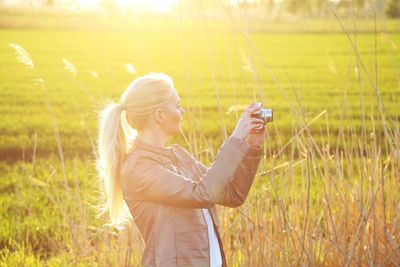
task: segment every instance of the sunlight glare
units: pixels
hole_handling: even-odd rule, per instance
[[[130,8],[134,9],[138,11],[142,11],[160,13],[167,13],[171,11],[174,6],[178,5],[179,0],[114,0],[115,6],[119,8]],[[101,0],[77,0],[81,8],[97,8],[101,6]]]
[[[171,11],[172,7],[178,3],[178,0],[115,0],[117,5],[117,6],[121,7],[132,6],[140,9],[144,11],[153,11],[157,13],[166,13],[170,11]]]

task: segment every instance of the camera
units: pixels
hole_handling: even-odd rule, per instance
[[[264,125],[269,122],[272,122],[273,120],[273,113],[272,109],[262,109],[258,112],[253,113],[249,116],[252,117],[253,117],[261,119],[264,121]]]

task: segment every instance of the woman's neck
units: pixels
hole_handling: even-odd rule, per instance
[[[168,137],[166,136],[162,133],[155,133],[155,131],[149,130],[144,130],[138,133],[138,138],[142,141],[146,143],[151,144],[158,147],[164,147]]]

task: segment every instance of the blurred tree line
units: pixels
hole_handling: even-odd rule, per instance
[[[336,13],[343,17],[351,17],[354,10],[358,17],[370,17],[374,10],[377,16],[385,16],[391,18],[400,18],[400,0],[180,0],[175,8],[176,12],[182,11],[182,5],[186,11],[195,13],[200,6],[210,13],[214,12],[222,7],[221,5],[227,6],[231,9],[238,9],[247,13],[256,18],[281,18],[287,16],[293,17],[294,16],[302,17],[323,18],[332,16],[329,6],[334,9]],[[30,8],[37,7],[35,8],[60,9],[70,6],[78,7],[79,3],[86,0],[0,0],[0,7],[24,6]],[[117,5],[118,0],[98,0],[98,7],[104,11],[111,14],[116,14],[121,13]],[[127,12],[135,12],[134,5],[123,7]]]
[[[366,17],[371,16],[371,12],[375,11],[377,16],[386,16],[390,18],[400,18],[400,0],[261,0],[259,1],[243,0],[238,2],[240,7],[246,9],[259,8],[259,7],[263,8],[268,12],[276,13],[278,17],[286,13],[292,15],[312,17],[326,17],[331,15],[329,8],[329,6],[342,16],[347,17],[351,17],[353,13],[353,8],[358,17]]]
[[[329,9],[328,4],[339,14],[345,17],[351,17],[353,13],[353,7],[358,17],[366,17],[371,16],[371,11],[375,10],[377,16],[386,16],[392,18],[400,18],[400,0],[180,0],[179,5],[191,6],[196,11],[200,5],[208,10],[216,9],[220,8],[221,4],[230,6],[231,8],[236,7],[250,12],[254,15],[264,17],[281,17],[286,14],[291,16],[295,15],[299,16],[316,17],[327,17],[332,15]],[[116,0],[100,0],[100,4],[111,10]],[[46,0],[49,1],[57,1],[55,0]]]

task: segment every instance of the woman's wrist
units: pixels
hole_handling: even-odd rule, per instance
[[[261,150],[261,145],[249,144],[248,143],[249,148],[253,150]]]
[[[254,142],[254,140],[249,139],[251,138],[247,138],[243,141],[252,149],[261,149],[261,142]]]
[[[250,145],[248,151],[247,156],[250,157],[257,157],[261,156],[262,152],[262,148],[261,145],[257,146],[252,145],[251,147]]]
[[[236,142],[240,143],[240,147],[243,152],[248,155],[257,155],[261,153],[262,149],[262,148],[261,144],[258,144],[249,142],[247,138],[241,138],[237,136],[231,135],[231,139],[232,138],[236,140]]]

